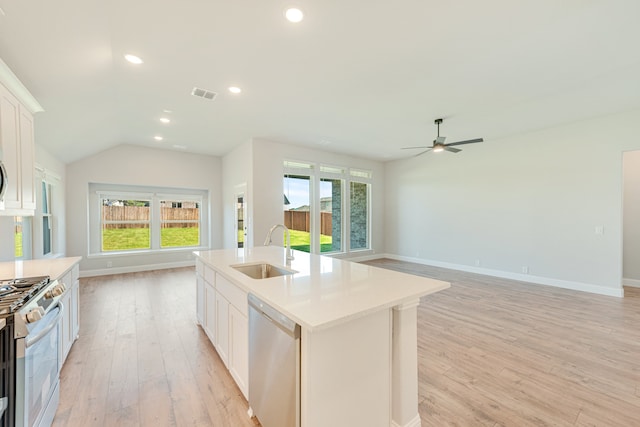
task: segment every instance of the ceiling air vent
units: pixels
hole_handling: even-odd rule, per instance
[[[196,87],[195,86],[192,90],[191,94],[194,96],[202,98],[209,100],[214,100],[217,95],[216,93],[208,90]]]

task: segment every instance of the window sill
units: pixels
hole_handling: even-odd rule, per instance
[[[202,251],[212,249],[204,246],[200,246],[198,247],[189,247],[166,249],[151,249],[147,250],[125,251],[119,251],[95,253],[87,254],[86,259],[112,258],[126,256],[143,256],[164,254],[173,253],[189,253],[195,251]]]

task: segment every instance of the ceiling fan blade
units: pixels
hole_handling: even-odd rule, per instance
[[[451,146],[467,144],[474,143],[483,142],[483,140],[482,138],[478,138],[476,139],[468,140],[456,142],[448,144],[447,145],[447,146]]]
[[[435,143],[442,144],[445,142],[446,138],[447,137],[442,136],[438,136],[435,141]]]
[[[457,153],[463,150],[460,149],[448,147],[450,146],[448,145],[444,147],[444,150],[454,153]]]
[[[432,150],[431,149],[430,147],[429,149],[428,149],[417,154],[412,157],[417,157],[422,155]]]
[[[414,147],[406,147],[400,148],[404,150],[409,149],[420,149],[431,148],[433,147],[425,146],[418,146]]]

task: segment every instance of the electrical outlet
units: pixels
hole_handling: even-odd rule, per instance
[[[525,274],[529,274],[529,267],[527,266],[522,266],[522,273]]]
[[[112,261],[107,261],[106,265],[108,269],[109,268],[112,268],[113,266],[113,265]]]
[[[604,233],[604,226],[600,225],[595,227],[595,234],[599,235],[603,235]]]
[[[475,266],[478,267],[482,264],[481,263],[480,259],[476,259],[475,262]]]

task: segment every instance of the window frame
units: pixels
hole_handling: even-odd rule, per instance
[[[89,183],[88,212],[89,229],[88,242],[88,257],[96,257],[128,254],[144,254],[178,252],[189,252],[208,248],[209,240],[209,210],[208,203],[209,195],[207,190],[142,186],[118,185],[95,183]],[[149,223],[150,248],[138,249],[103,250],[102,215],[102,202],[104,198],[123,200],[149,200]],[[161,201],[178,202],[191,201],[196,202],[199,210],[198,219],[198,244],[190,246],[162,246],[161,230],[162,228]]]
[[[283,163],[283,179],[288,176],[295,176],[308,177],[310,181],[310,213],[311,217],[310,244],[310,253],[324,255],[342,255],[353,252],[370,251],[373,246],[371,225],[373,208],[372,204],[373,170],[345,167],[331,164],[310,162],[290,159],[285,159]],[[340,217],[341,225],[341,249],[338,251],[322,252],[320,243],[321,221],[321,204],[320,183],[322,179],[341,180],[341,213]],[[351,182],[367,184],[367,248],[351,249]]]
[[[52,197],[51,193],[54,185],[46,179],[41,179],[41,196],[42,205],[40,209],[41,219],[40,217],[42,244],[42,257],[51,256],[53,253],[54,243],[53,222],[53,218],[51,198]],[[49,247],[49,251],[45,253],[45,232],[47,232],[47,227],[45,227],[45,218],[47,219],[48,227]]]

